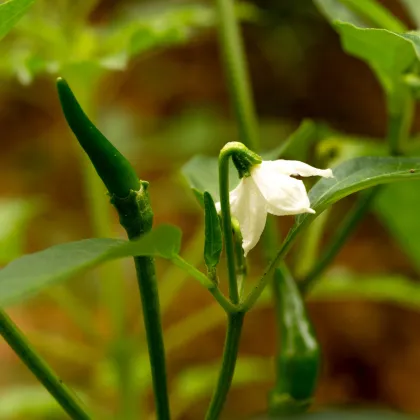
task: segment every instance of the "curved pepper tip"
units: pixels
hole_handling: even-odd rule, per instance
[[[63,78],[59,77],[56,82],[59,97],[63,111],[68,124],[91,161],[110,194],[122,198],[129,196],[131,190],[138,191],[140,187],[140,182],[134,170],[128,161],[96,127],[89,119],[81,107],[67,82]]]

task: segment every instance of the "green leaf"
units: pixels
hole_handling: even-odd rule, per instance
[[[223,240],[222,239],[222,233],[219,218],[213,199],[208,192],[204,192],[205,225],[205,236],[204,259],[208,268],[215,268],[219,262],[222,249]]]
[[[418,0],[400,0],[400,1],[405,7],[407,11],[411,17],[417,28],[420,28],[420,6]]]
[[[322,179],[313,186],[308,195],[311,203],[311,207],[317,212],[317,215],[312,215],[308,213],[301,214],[296,217],[296,221],[289,234],[288,241],[297,234],[302,227],[312,220],[330,205],[349,195],[361,190],[381,184],[405,180],[411,180],[420,179],[420,158],[378,157],[362,157],[347,161],[338,166],[333,169],[334,178]]]
[[[13,27],[27,11],[34,2],[34,0],[10,0],[0,4],[0,39],[2,39]]]
[[[89,239],[58,245],[36,253],[25,256],[15,260],[0,271],[0,307],[19,301],[38,292],[42,289],[54,283],[60,282],[109,260],[133,256],[150,256],[171,259],[179,253],[181,238],[181,231],[176,227],[169,225],[161,225],[138,240],[130,242],[117,239]]]
[[[415,181],[406,183],[391,185],[382,188],[375,200],[374,205],[375,210],[379,217],[394,237],[400,246],[410,258],[416,268],[420,273],[420,221],[419,217],[420,199],[420,182]]]
[[[403,33],[406,29],[405,25],[397,18],[385,7],[375,0],[315,0],[313,1],[323,15],[331,22],[338,20],[364,27],[375,27]]]
[[[420,310],[420,288],[419,284],[401,276],[370,276],[348,273],[341,273],[336,275],[332,274],[327,275],[315,284],[310,293],[310,299],[322,300],[359,299],[366,299],[381,302],[391,302],[411,309]]]
[[[389,111],[394,114],[400,114],[403,107],[405,96],[407,92],[403,79],[403,74],[411,68],[418,60],[420,56],[419,41],[419,35],[415,33],[405,34],[400,34],[386,30],[380,29],[371,29],[359,28],[350,24],[339,22],[335,22],[335,26],[339,32],[344,50],[348,53],[364,61],[372,68],[382,85],[387,95]]]

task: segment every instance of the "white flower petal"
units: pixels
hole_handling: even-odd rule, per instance
[[[242,248],[243,246],[245,256],[258,242],[264,229],[267,215],[267,205],[265,200],[251,177],[243,178],[237,187],[230,193],[231,211],[232,215],[238,220],[243,239]]]
[[[263,162],[263,164],[256,166],[252,171],[251,176],[267,203],[267,211],[272,214],[279,216],[288,215],[293,215],[307,212],[314,213],[314,210],[311,209],[309,199],[303,182],[280,173],[275,165],[262,165],[268,162]]]
[[[262,162],[261,166],[275,170],[285,175],[298,175],[303,177],[314,176],[319,176],[327,178],[331,178],[334,177],[331,169],[326,169],[324,170],[313,167],[303,162],[290,160],[283,160],[279,160],[271,161],[266,161]]]

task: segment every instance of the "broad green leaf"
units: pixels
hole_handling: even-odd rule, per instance
[[[25,256],[15,260],[0,271],[0,307],[16,302],[36,293],[54,283],[62,281],[109,260],[133,256],[150,256],[170,259],[177,255],[180,249],[181,233],[178,228],[168,225],[161,225],[140,239],[132,242],[116,239],[89,239],[58,245],[36,253]]]
[[[323,15],[331,22],[338,20],[364,27],[375,27],[403,33],[406,29],[405,25],[397,18],[385,7],[381,3],[376,0],[315,0],[313,1]]]
[[[403,81],[403,74],[411,68],[418,60],[420,56],[419,43],[419,35],[415,33],[405,34],[401,34],[382,29],[372,29],[360,28],[353,25],[342,22],[335,22],[335,26],[339,32],[344,50],[348,53],[364,61],[372,68],[382,85],[387,95],[389,111],[394,114],[399,114],[403,108],[407,89]]]
[[[419,217],[420,201],[420,182],[416,181],[400,184],[393,184],[385,186],[380,192],[375,200],[374,206],[375,210],[379,217],[394,237],[400,246],[406,253],[410,257],[413,264],[420,273],[420,221]]]
[[[205,236],[204,259],[208,268],[215,268],[219,262],[223,243],[221,227],[215,204],[211,196],[208,192],[204,192],[205,225]]]
[[[381,276],[383,275],[371,276],[348,273],[340,273],[335,275],[331,274],[327,275],[315,284],[309,295],[309,299],[322,300],[349,299],[366,299],[381,302],[391,302],[411,309],[420,310],[420,286],[418,282],[411,281],[401,276]]]
[[[309,197],[312,207],[317,213],[315,216],[308,213],[298,215],[294,224],[286,240],[287,244],[291,244],[294,238],[305,225],[316,217],[330,205],[349,195],[361,190],[378,185],[398,181],[420,179],[420,158],[375,157],[362,157],[347,161],[338,166],[333,169],[334,178],[322,179],[316,183],[309,193]]]
[[[405,7],[411,17],[417,28],[420,28],[420,4],[418,0],[400,0],[400,1]]]
[[[30,201],[13,199],[2,199],[0,202],[0,264],[5,264],[18,257],[23,254],[27,227],[31,219],[35,216],[39,209],[38,204]]]
[[[29,8],[34,2],[34,0],[9,0],[4,2],[0,3],[0,40],[6,35],[21,18],[25,14]]]

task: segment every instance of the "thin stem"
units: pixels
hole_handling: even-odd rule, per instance
[[[237,312],[237,306],[231,303],[222,293],[215,283],[206,277],[204,273],[203,273],[183,259],[182,257],[177,256],[172,259],[173,263],[188,273],[193,277],[197,279],[202,285],[204,285],[215,298],[216,300],[222,307],[227,313],[233,313]]]
[[[217,420],[219,417],[225,403],[231,384],[234,373],[243,323],[245,313],[238,313],[228,315],[228,323],[221,370],[219,374],[218,382],[205,418],[207,420]]]
[[[229,159],[234,149],[225,146],[220,153],[219,160],[219,185],[221,209],[222,221],[228,272],[229,282],[229,296],[232,303],[236,305],[239,301],[239,294],[236,276],[235,259],[234,244],[232,232],[232,227],[229,194]]]
[[[155,272],[155,268],[153,259],[149,257],[136,257],[134,258],[143,311],[144,324],[146,333],[152,375],[157,417],[160,420],[169,420],[170,416],[165,359],[165,355],[163,339],[163,334],[160,316],[159,300]]]
[[[82,404],[73,393],[54,372],[48,365],[36,352],[23,334],[4,311],[0,310],[0,334],[14,351],[21,360],[37,378],[72,419],[77,420],[88,420],[91,418],[82,407]]]
[[[300,283],[299,283],[302,293],[308,293],[311,286],[319,277],[331,263],[352,234],[359,223],[364,217],[369,209],[370,206],[380,190],[380,186],[369,189],[368,191],[361,193],[356,203],[350,212],[348,213],[331,240],[326,250],[325,250],[312,269]]]
[[[236,19],[234,4],[234,0],[216,0],[219,20],[219,36],[223,55],[225,71],[227,78],[240,132],[240,138],[243,143],[254,150],[259,150],[259,144],[257,130],[257,122],[253,102],[249,76],[245,58],[243,44],[240,33],[240,29]]]

